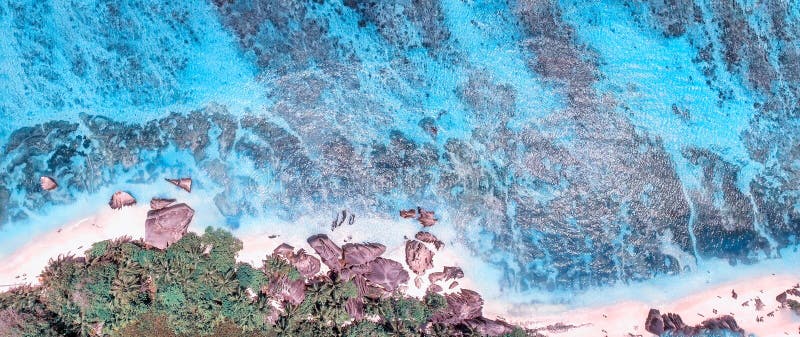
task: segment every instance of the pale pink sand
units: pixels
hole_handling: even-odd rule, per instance
[[[126,236],[138,239],[144,236],[144,221],[149,208],[141,205],[136,205],[116,210],[107,208],[87,217],[66,225],[60,228],[46,233],[32,240],[9,255],[0,258],[0,292],[18,284],[38,284],[37,278],[50,259],[62,255],[73,254],[79,256],[83,255],[85,250],[89,249],[94,242]]]

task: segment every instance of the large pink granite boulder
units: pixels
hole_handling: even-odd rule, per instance
[[[46,191],[50,191],[55,189],[59,186],[58,185],[54,178],[47,176],[41,176],[40,179],[40,185],[42,189]]]
[[[371,261],[383,254],[387,250],[384,245],[376,243],[347,243],[342,248],[345,265],[349,265],[350,266],[363,264]]]
[[[177,241],[187,233],[188,227],[194,215],[194,210],[186,204],[182,203],[166,207],[161,209],[148,211],[145,226],[145,243],[160,249],[165,249],[171,244]]]
[[[434,322],[438,322],[452,324],[462,323],[466,320],[477,318],[482,316],[482,311],[483,301],[481,297],[477,292],[471,290],[463,289],[459,292],[445,295],[445,298],[448,305],[446,309],[439,312],[430,319]]]
[[[129,193],[124,191],[116,191],[112,196],[109,202],[109,206],[113,209],[119,209],[123,207],[132,205],[136,203],[136,199]]]
[[[409,275],[408,273],[399,262],[379,257],[367,264],[369,271],[363,275],[370,282],[381,287],[387,291],[392,292],[398,288],[402,284],[406,283],[409,279]]]
[[[321,266],[320,261],[316,258],[308,254],[304,250],[300,249],[296,254],[294,254],[290,261],[293,265],[300,273],[303,277],[308,278],[312,277],[317,274],[321,270]]]
[[[323,234],[318,234],[308,238],[307,241],[309,244],[320,257],[323,263],[329,267],[330,269],[338,272],[343,266],[341,256],[342,258],[342,250],[325,235]]]
[[[406,242],[405,252],[406,254],[406,262],[412,271],[420,276],[427,270],[433,267],[432,260],[433,256],[433,252],[425,246],[422,242],[414,240],[410,240]]]

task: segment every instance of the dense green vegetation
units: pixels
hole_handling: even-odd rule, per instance
[[[345,302],[356,295],[357,290],[352,282],[343,282],[323,276],[307,280],[305,299],[298,305],[286,304],[284,312],[279,312],[270,304],[275,300],[262,290],[281,277],[296,280],[302,277],[294,267],[279,257],[267,256],[261,267],[235,263],[235,255],[242,247],[241,242],[226,231],[210,228],[201,236],[190,233],[164,251],[146,248],[143,243],[126,239],[98,242],[86,251],[85,257],[62,256],[50,263],[41,275],[41,285],[20,287],[0,294],[0,335],[9,337],[24,336],[46,337],[51,336],[331,336],[476,336],[474,332],[450,326],[426,324],[434,313],[448,305],[442,295],[430,294],[421,300],[396,294],[383,299],[366,299],[366,315],[372,318],[354,322],[345,310]],[[516,330],[513,335],[524,336],[522,330]]]

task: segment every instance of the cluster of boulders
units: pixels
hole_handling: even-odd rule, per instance
[[[699,324],[694,326],[690,326],[684,323],[680,315],[672,313],[661,314],[658,309],[650,309],[648,316],[645,323],[645,329],[649,332],[659,336],[698,336],[721,331],[727,331],[744,337],[744,330],[739,327],[735,319],[730,314],[708,319]]]
[[[324,234],[308,237],[307,242],[318,256],[319,260],[301,249],[297,251],[290,245],[283,243],[273,251],[273,255],[281,257],[298,269],[303,278],[296,280],[285,278],[271,283],[271,289],[261,289],[281,302],[299,304],[304,298],[303,290],[308,282],[320,277],[342,281],[353,281],[357,290],[357,296],[348,299],[344,308],[353,320],[365,319],[365,299],[374,299],[385,298],[406,287],[410,277],[408,272],[401,263],[381,256],[386,252],[386,246],[376,243],[348,243],[340,247]],[[495,336],[510,333],[514,328],[505,322],[488,319],[482,315],[483,300],[479,294],[470,290],[463,289],[444,295],[448,306],[433,316],[428,324],[438,323],[467,328],[485,335]],[[431,233],[421,232],[406,243],[406,261],[409,268],[416,276],[417,288],[421,285],[421,276],[433,267],[432,261],[433,251],[425,245],[430,244],[440,249],[444,244]],[[437,283],[464,277],[463,271],[457,267],[444,267],[442,271],[433,272],[428,277],[431,284],[427,289],[428,292],[443,292],[442,288]],[[321,269],[320,260],[328,269],[327,275],[316,275]],[[282,311],[282,303],[276,306]]]

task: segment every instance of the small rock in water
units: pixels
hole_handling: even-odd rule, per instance
[[[168,179],[169,178],[165,179],[165,180],[179,187],[188,192],[191,192],[192,184],[192,179],[190,178]]]
[[[453,290],[451,289],[453,289],[459,285],[460,284],[456,281],[454,281],[450,284],[449,289]]]
[[[400,210],[400,216],[403,218],[412,218],[416,217],[416,210],[414,209],[410,209],[406,210]]]
[[[731,290],[731,295],[733,299],[737,299],[738,298],[738,294],[734,291],[736,290]]]
[[[116,191],[112,196],[109,202],[109,206],[113,209],[119,209],[125,206],[129,206],[135,204],[136,200],[130,193],[123,191]]]
[[[58,185],[55,180],[51,177],[47,176],[41,176],[40,179],[40,185],[42,189],[46,191],[50,191],[55,189],[59,186]]]
[[[151,209],[156,210],[164,208],[172,204],[176,201],[176,199],[156,198],[152,198],[150,202],[150,205]]]

